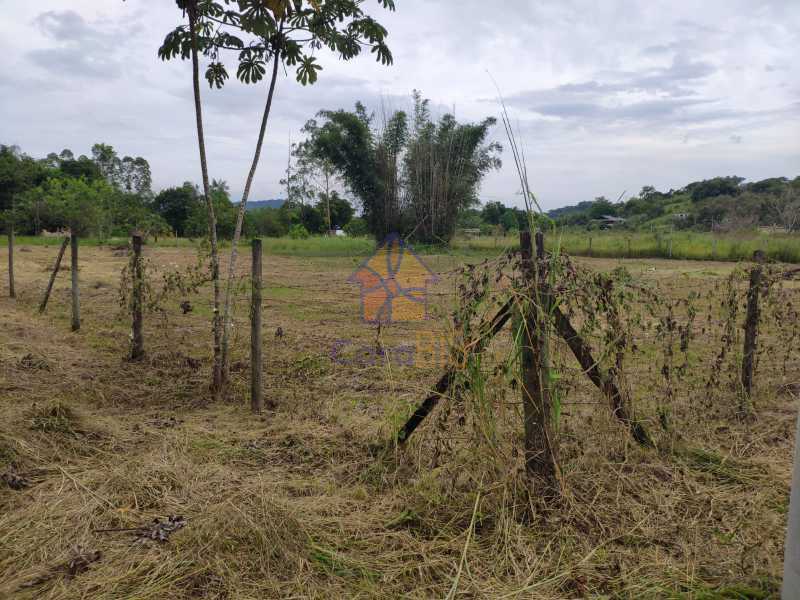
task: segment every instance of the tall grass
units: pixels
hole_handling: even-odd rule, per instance
[[[685,260],[710,260],[729,261],[750,260],[756,250],[763,250],[769,259],[789,263],[800,263],[800,234],[763,234],[755,233],[717,234],[693,232],[678,232],[667,234],[613,231],[596,231],[590,232],[560,231],[560,251],[577,256],[588,256],[606,258],[669,258]],[[462,249],[469,253],[479,253],[518,244],[516,236],[498,237],[488,237],[454,241],[453,248]],[[550,238],[549,243],[557,243]]]

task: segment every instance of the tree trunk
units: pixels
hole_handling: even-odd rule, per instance
[[[545,496],[558,495],[560,474],[557,462],[558,449],[550,385],[547,322],[549,318],[550,301],[545,279],[543,239],[541,233],[537,233],[537,265],[533,265],[530,231],[521,231],[520,244],[523,263],[523,272],[530,283],[528,287],[530,295],[528,306],[523,315],[522,360],[522,398],[524,418],[525,471],[543,485]]]
[[[134,234],[132,241],[133,250],[132,289],[132,342],[130,358],[133,361],[141,360],[144,356],[143,325],[143,317],[142,313],[143,303],[143,271],[141,254],[142,250],[142,237],[138,234]]]
[[[255,173],[259,162],[274,93],[280,58],[280,52],[276,50],[273,61],[273,68],[264,111],[254,154],[249,173],[246,181],[238,211],[236,226],[232,242],[226,287],[223,315],[222,360],[222,379],[223,385],[227,382],[229,374],[229,343],[231,320],[231,300],[239,240],[241,236],[246,207]],[[282,22],[279,30],[282,30]]]
[[[252,270],[251,279],[252,289],[251,312],[251,406],[252,412],[257,414],[261,412],[263,404],[262,375],[262,343],[261,334],[262,330],[261,315],[262,293],[262,241],[258,238],[252,240]]]
[[[78,331],[80,328],[80,302],[79,287],[78,264],[78,238],[74,233],[70,235],[71,255],[71,287],[72,309],[72,331]]]
[[[216,220],[214,209],[210,194],[208,170],[203,127],[202,108],[200,93],[198,47],[196,31],[197,19],[197,0],[188,4],[187,10],[189,18],[191,43],[193,93],[194,97],[197,134],[202,176],[203,191],[207,209],[211,260],[211,273],[213,284],[213,360],[211,389],[214,397],[218,397],[222,388],[222,367],[221,350],[222,324],[220,312],[220,292],[219,257],[217,241]]]
[[[330,189],[329,180],[330,176],[326,168],[324,172],[325,182],[325,187],[326,207],[328,226],[328,235],[330,235],[333,229],[332,227],[332,223],[330,205]]]
[[[51,294],[55,279],[60,269],[60,265],[67,246],[70,242],[70,238],[65,236],[56,259],[54,267],[52,272],[43,298],[38,309],[40,314],[44,313]]]
[[[14,227],[10,217],[7,225],[8,233],[8,264],[9,286],[9,298],[16,298],[14,270]]]

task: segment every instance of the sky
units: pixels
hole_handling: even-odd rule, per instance
[[[410,108],[412,89],[430,99],[436,116],[452,111],[462,122],[500,115],[499,89],[524,150],[530,184],[545,210],[604,195],[610,199],[634,195],[646,184],[666,191],[699,179],[735,174],[751,180],[800,174],[800,20],[798,0],[648,0],[508,0],[498,3],[473,0],[396,0],[397,12],[384,11],[377,0],[366,0],[364,8],[387,28],[395,64],[386,68],[367,54],[345,63],[326,53],[318,56],[323,68],[317,85],[302,87],[291,72],[280,72],[263,154],[250,199],[280,198],[290,142],[300,140],[302,124],[321,109],[351,109],[358,99],[377,113]],[[35,158],[70,147],[75,154],[88,154],[95,142],[111,143],[120,155],[143,156],[151,163],[154,190],[200,179],[189,62],[159,60],[156,53],[164,35],[183,19],[172,0],[36,0],[0,0],[4,16],[0,23],[0,143],[15,144]],[[255,144],[267,88],[230,81],[221,91],[202,87],[210,176],[228,181],[234,200],[241,195]],[[486,176],[481,188],[481,200],[523,205],[511,152],[504,150],[502,168]],[[507,147],[504,129],[498,123],[491,135]]]

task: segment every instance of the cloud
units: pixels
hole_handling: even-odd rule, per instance
[[[711,62],[690,59],[679,53],[667,67],[643,69],[639,71],[606,70],[595,74],[597,79],[564,84],[550,88],[519,92],[505,99],[509,106],[518,107],[542,116],[580,121],[597,120],[607,122],[663,122],[670,119],[687,120],[693,108],[714,103],[715,98],[699,98],[691,86],[713,75],[717,69]],[[707,111],[702,118],[713,118],[713,114]]]
[[[396,64],[387,69],[365,55],[345,64],[323,52],[318,56],[324,68],[316,85],[303,87],[281,72],[262,161],[253,188],[254,199],[280,196],[290,138],[297,142],[303,123],[322,109],[351,108],[357,99],[376,112],[410,108],[410,93],[416,87],[431,99],[435,114],[453,110],[459,120],[476,121],[500,113],[492,79],[498,83],[525,148],[532,184],[546,208],[650,185],[666,189],[731,171],[751,179],[800,173],[800,64],[795,60],[800,41],[800,5],[794,0],[706,0],[701,12],[693,2],[644,3],[633,0],[539,0],[511,0],[489,10],[480,0],[465,0],[460,4],[404,0],[393,14],[382,10],[375,1],[364,5],[387,29]],[[0,85],[0,113],[4,115],[2,143],[15,143],[37,157],[67,147],[81,155],[99,140],[114,145],[120,153],[145,156],[151,163],[156,188],[199,179],[189,62],[157,60],[156,51],[166,33],[184,18],[173,2],[72,0],[67,10],[62,0],[19,1],[0,24],[0,48],[5,60]],[[235,197],[241,192],[253,150],[265,95],[264,85],[247,86],[230,80],[223,90],[202,89],[211,175],[227,180]],[[481,197],[519,204],[513,163],[506,155],[503,169],[486,177]],[[501,126],[493,128],[492,138],[505,143]]]
[[[83,50],[75,48],[46,48],[33,50],[28,53],[28,58],[36,65],[62,78],[77,77],[102,78],[116,77],[118,73],[118,65],[115,61],[102,58],[97,58],[91,55],[87,55]]]
[[[82,16],[73,10],[65,10],[63,11],[46,11],[38,15],[34,20],[34,24],[38,26],[40,30],[53,39],[62,42],[73,42],[84,43],[89,39],[98,37],[97,32],[88,26]]]
[[[79,14],[73,10],[56,11],[52,10],[37,15],[32,21],[34,25],[52,45],[42,48],[35,48],[26,52],[26,58],[36,66],[61,79],[87,78],[104,79],[119,77],[122,65],[122,51],[127,37],[137,34],[140,29],[139,23],[133,22],[124,29],[116,24],[111,27],[101,25],[91,25]]]

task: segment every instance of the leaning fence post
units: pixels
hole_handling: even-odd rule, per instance
[[[252,285],[251,314],[251,410],[255,413],[260,413],[263,406],[262,373],[262,330],[261,315],[262,293],[262,240],[256,237],[252,242],[252,271],[251,275]]]
[[[39,312],[41,315],[45,311],[57,275],[60,269],[60,265],[67,246],[70,242],[70,237],[65,237],[62,243],[54,265],[53,270],[50,276],[49,281],[42,300],[39,307]]]
[[[8,264],[9,286],[9,298],[16,298],[14,270],[14,227],[10,216],[7,223],[8,242]]]
[[[134,361],[142,359],[145,353],[144,349],[143,328],[143,267],[141,255],[142,251],[142,237],[140,233],[134,233],[132,237],[133,258],[132,279],[132,342],[130,359]]]
[[[551,493],[558,490],[557,447],[549,387],[549,368],[547,350],[547,321],[549,317],[549,293],[545,286],[546,268],[544,261],[544,243],[541,231],[536,233],[536,265],[532,259],[531,235],[529,231],[520,231],[520,242],[523,275],[529,282],[527,288],[529,295],[522,322],[523,327],[521,361],[522,371],[522,398],[524,418],[525,460],[527,474],[541,478]]]
[[[78,236],[71,232],[70,238],[71,254],[71,287],[72,309],[72,331],[78,331],[80,328],[80,307],[79,288],[78,265]]]
[[[752,396],[754,368],[755,357],[757,350],[757,344],[759,313],[759,299],[760,287],[763,271],[764,254],[759,250],[754,253],[754,259],[756,263],[750,272],[749,285],[747,296],[747,306],[741,378],[744,394],[741,408],[742,412],[746,412],[748,408],[746,404]]]

